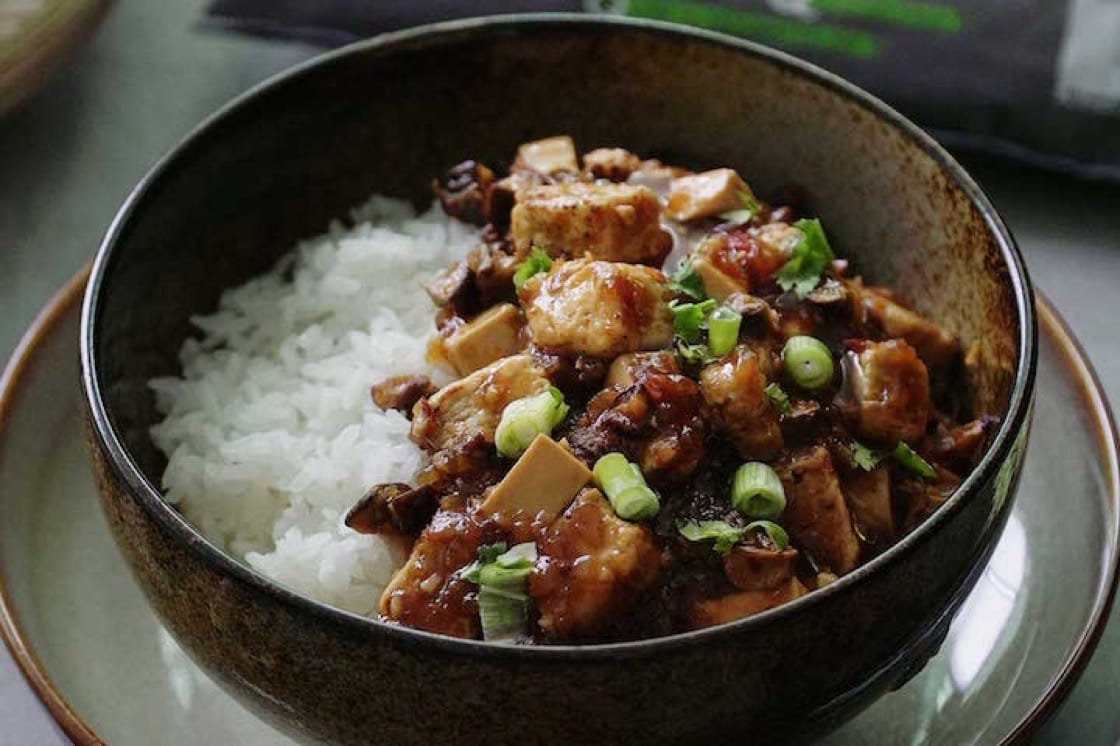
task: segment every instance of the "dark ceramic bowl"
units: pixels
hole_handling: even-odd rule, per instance
[[[98,253],[83,310],[81,350],[92,454],[111,529],[142,587],[169,629],[200,665],[249,707],[295,734],[341,743],[680,743],[776,730],[786,739],[829,727],[905,680],[932,654],[991,550],[1005,520],[1026,437],[1036,358],[1035,320],[1029,283],[1011,235],[975,183],[934,141],[879,101],[834,76],[782,54],[726,36],[663,25],[554,16],[465,21],[380,37],[321,57],[251,91],[202,125],[145,178],[122,209]],[[160,498],[163,459],[148,436],[157,418],[147,380],[179,372],[176,352],[191,330],[190,315],[214,310],[220,292],[270,267],[281,253],[375,191],[429,201],[428,178],[466,156],[501,162],[522,140],[570,132],[582,148],[616,144],[644,153],[738,168],[763,197],[787,183],[804,185],[836,245],[875,281],[891,284],[978,350],[977,404],[1004,417],[996,439],[978,468],[930,521],[889,551],[829,587],[773,611],[711,629],[641,642],[592,646],[502,647],[403,629],[329,608],[282,588],[216,548]]]

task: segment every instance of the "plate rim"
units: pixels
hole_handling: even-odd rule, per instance
[[[1035,287],[1035,302],[1040,331],[1055,343],[1062,366],[1074,380],[1081,403],[1091,414],[1097,426],[1094,431],[1098,458],[1104,467],[1112,500],[1120,517],[1120,440],[1112,410],[1095,368],[1067,322],[1043,293]],[[1120,519],[1113,526],[1113,551],[1102,581],[1105,590],[1099,594],[1088,624],[1080,630],[1073,649],[1053,675],[1033,705],[1015,727],[1001,739],[1001,744],[1021,743],[1033,736],[1063,702],[1086,668],[1105,628],[1115,598],[1120,567]],[[13,602],[7,591],[3,569],[0,565],[0,635],[26,681],[65,734],[80,746],[106,743],[70,704],[55,685],[23,631]],[[27,383],[27,372],[46,340],[57,331],[58,324],[68,313],[79,310],[91,268],[91,262],[86,264],[51,297],[32,322],[14,349],[0,376],[0,446],[7,433],[7,422],[14,403]]]

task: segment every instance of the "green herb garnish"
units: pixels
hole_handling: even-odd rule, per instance
[[[882,452],[876,451],[857,441],[853,441],[850,447],[853,461],[857,466],[865,471],[870,471],[876,467],[886,455]]]
[[[900,441],[896,447],[891,453],[892,458],[904,467],[924,478],[932,478],[936,476],[936,470],[915,451],[904,442]]]
[[[528,578],[537,560],[537,551],[534,543],[528,542],[516,545],[507,551],[505,542],[479,547],[479,559],[463,570],[461,574],[464,579],[479,585],[478,598],[480,618],[484,640],[514,642],[524,634],[528,620],[529,598],[527,591]]]
[[[538,247],[534,247],[527,258],[517,266],[513,279],[515,289],[519,290],[528,279],[539,273],[546,273],[551,269],[552,260],[546,251]]]
[[[900,465],[923,478],[932,478],[936,476],[936,470],[915,451],[904,442],[900,441],[895,448],[888,451],[881,451],[872,449],[854,440],[851,446],[852,459],[857,466],[866,471],[870,471],[880,464],[884,458],[889,457]]]
[[[726,556],[736,544],[742,539],[746,532],[744,528],[735,527],[724,521],[715,520],[711,521],[691,522],[678,524],[678,531],[685,539],[694,542],[714,540],[713,548],[718,554]]]
[[[764,392],[780,415],[785,416],[789,414],[791,410],[791,404],[788,396],[777,382],[768,384],[764,389]]]
[[[673,274],[667,279],[667,285],[670,290],[697,300],[704,300],[707,296],[701,278],[697,273],[690,259],[684,259]]]
[[[691,344],[680,338],[676,338],[676,351],[682,362],[688,365],[704,365],[714,359],[708,346],[704,344]]]
[[[716,304],[714,300],[709,299],[696,303],[669,303],[674,316],[674,327],[677,334],[688,343],[696,343],[700,341],[701,333],[707,315],[715,308]]]
[[[775,279],[783,291],[795,293],[798,297],[803,297],[812,291],[820,281],[822,275],[834,256],[819,220],[815,219],[803,219],[795,222],[794,226],[802,232],[802,238],[793,249],[791,258],[775,273]]]

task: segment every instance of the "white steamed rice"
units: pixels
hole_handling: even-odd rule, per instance
[[[162,481],[168,499],[208,537],[263,573],[318,600],[361,613],[374,613],[381,591],[403,558],[393,545],[375,536],[359,535],[341,524],[346,511],[373,483],[410,480],[423,463],[423,453],[408,440],[409,422],[398,412],[382,412],[371,403],[369,386],[390,375],[426,371],[439,383],[441,375],[424,361],[434,313],[420,284],[478,242],[478,231],[446,217],[436,205],[419,217],[405,202],[376,196],[352,213],[353,228],[333,223],[327,234],[301,244],[269,273],[223,293],[218,312],[193,319],[204,339],[187,341],[180,350],[183,377],[152,380],[163,421],[152,429],[153,439],[170,460]]]

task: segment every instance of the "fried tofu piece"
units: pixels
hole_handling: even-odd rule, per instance
[[[785,490],[787,505],[780,519],[781,523],[800,546],[810,553],[815,560],[840,576],[855,567],[859,557],[860,547],[840,485],[828,451],[824,447],[815,446],[796,453],[775,467]]]
[[[539,393],[549,388],[550,384],[541,367],[528,355],[520,354],[501,359],[463,378],[446,385],[433,395],[417,402],[413,410],[413,418],[410,436],[413,441],[430,452],[459,447],[471,442],[493,443],[495,432],[505,406],[515,400]]]
[[[783,439],[778,413],[764,390],[774,373],[772,357],[766,349],[740,345],[727,355],[704,368],[700,374],[700,387],[704,398],[715,411],[724,430],[744,458],[765,460],[774,457],[782,449]]]
[[[379,611],[384,618],[412,628],[466,638],[477,638],[480,631],[475,593],[478,587],[461,578],[458,571],[476,559],[479,547],[487,540],[483,527],[470,516],[462,512],[441,510],[435,514],[414,545],[408,560],[396,573],[380,597]]]
[[[625,353],[666,347],[673,338],[673,315],[668,305],[670,294],[663,274],[658,270],[638,265],[584,259],[557,263],[550,272],[536,275],[522,285],[519,295],[535,345],[549,352],[560,354],[607,358]]]
[[[583,639],[598,636],[608,631],[625,616],[639,596],[653,585],[660,575],[660,554],[648,527],[619,519],[598,489],[588,488],[581,493],[563,515],[543,530],[537,544],[542,560],[530,578],[529,591],[540,614],[539,627],[545,634],[556,639]]]
[[[853,421],[858,437],[889,444],[904,441],[915,442],[924,435],[931,409],[929,376],[925,365],[907,342],[898,339],[881,342],[859,340],[849,343],[850,348],[844,355],[841,362],[844,378],[844,388],[837,394],[837,403]]]
[[[610,365],[604,383],[604,387],[614,387],[620,389],[625,389],[645,378],[648,373],[679,374],[680,370],[676,355],[668,351],[628,353],[617,357]]]
[[[594,178],[603,178],[618,182],[625,182],[632,173],[641,169],[642,161],[638,156],[622,148],[598,148],[583,155],[584,170]]]
[[[750,277],[744,268],[735,263],[732,257],[727,234],[715,233],[710,235],[698,244],[692,255],[692,266],[701,279],[705,291],[708,296],[720,302],[735,294],[748,294],[751,287]]]
[[[626,184],[574,182],[531,187],[518,192],[511,217],[511,236],[519,256],[525,254],[534,246],[544,249],[553,257],[576,258],[591,254],[600,259],[660,266],[671,248],[672,238],[660,226],[660,205],[655,194],[649,188]]]
[[[781,551],[776,551],[741,544],[734,547],[724,558],[723,562],[725,573],[728,579],[736,588],[746,591],[758,591],[771,590],[787,584],[794,577],[794,566],[799,553],[791,547]]]
[[[502,480],[487,497],[481,508],[488,513],[500,513],[511,517],[520,512],[534,517],[542,513],[553,518],[567,507],[578,492],[592,480],[592,472],[564,446],[542,434],[537,436]]]
[[[674,179],[671,184],[666,210],[673,219],[683,222],[716,215],[730,210],[742,208],[748,203],[757,201],[746,182],[733,170],[728,168],[721,168]]]
[[[519,337],[523,324],[518,308],[507,302],[492,307],[456,330],[443,341],[443,354],[460,376],[465,376],[501,358],[512,355],[520,349]]]
[[[878,323],[886,336],[903,339],[917,351],[918,355],[927,366],[937,369],[948,367],[960,354],[960,345],[953,335],[941,327],[895,301],[879,288],[867,287],[861,289],[860,296],[864,310]]]
[[[571,136],[555,136],[522,144],[518,149],[512,170],[517,171],[527,170],[546,175],[550,175],[561,172],[578,172],[579,168],[575,146]]]
[[[702,599],[694,603],[689,610],[689,620],[694,628],[708,627],[732,621],[753,615],[796,599],[806,594],[808,589],[795,577],[778,587],[771,589],[739,592],[716,598]]]
[[[893,541],[895,534],[895,524],[891,499],[889,472],[885,466],[880,466],[868,471],[857,471],[846,477],[842,483],[842,489],[854,521],[863,536],[873,544],[885,544]]]

